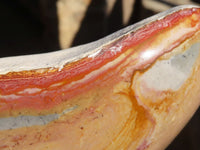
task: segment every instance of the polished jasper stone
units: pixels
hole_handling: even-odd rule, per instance
[[[98,41],[85,45],[51,53],[25,56],[2,58],[0,61],[0,149],[13,149],[17,150],[28,149],[57,149],[61,150],[96,149],[164,149],[180,131],[191,117],[199,106],[200,102],[200,52],[200,8],[193,6],[180,6],[162,13],[119,31]]]

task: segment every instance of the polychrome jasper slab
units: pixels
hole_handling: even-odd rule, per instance
[[[136,150],[151,149],[163,149],[168,145],[184,126],[194,113],[200,104],[200,21],[200,8],[196,6],[179,6],[119,31],[98,41],[85,45],[61,51],[45,54],[34,55],[3,58],[0,59],[0,150],[42,150],[46,149],[55,150],[99,150],[104,149],[108,150],[125,149]]]

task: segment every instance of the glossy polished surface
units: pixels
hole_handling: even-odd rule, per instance
[[[6,58],[0,59],[0,118],[0,149],[54,149],[63,150],[68,149],[72,150],[85,149],[163,149],[168,145],[184,126],[199,106],[200,102],[200,89],[199,85],[200,81],[200,30],[200,8],[193,6],[181,6],[168,11],[146,20],[94,43],[60,52],[30,56],[24,56],[13,58]]]

